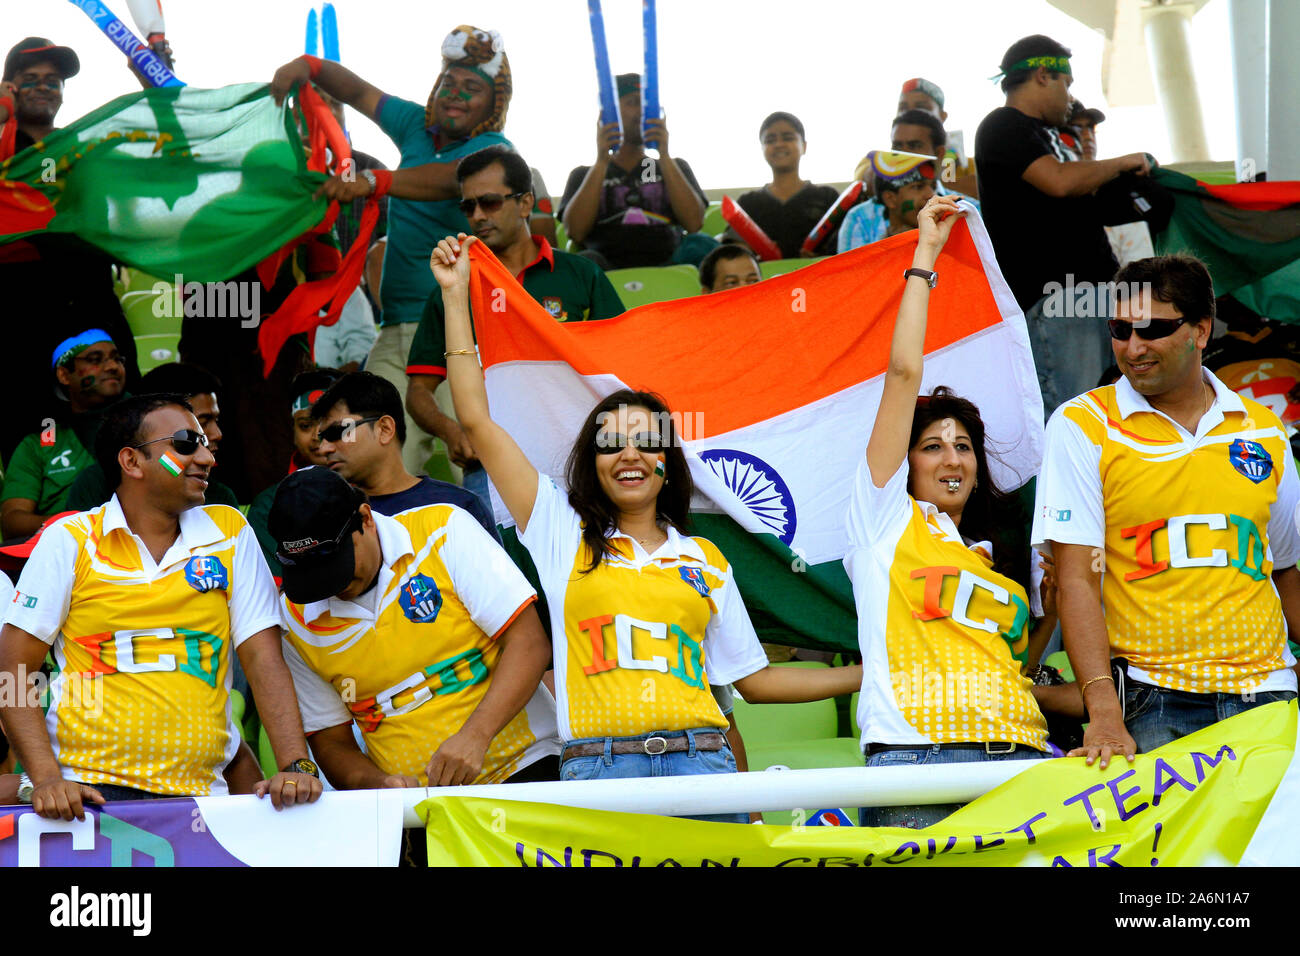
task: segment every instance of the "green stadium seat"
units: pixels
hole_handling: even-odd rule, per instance
[[[434,452],[425,463],[425,473],[431,478],[456,484],[450,469],[449,460],[443,445],[438,443]]]
[[[1062,650],[1049,655],[1044,661],[1044,663],[1059,670],[1063,678],[1068,682],[1073,682],[1075,679],[1073,671],[1066,651]]]
[[[178,347],[181,327],[181,308],[174,284],[135,269],[122,269],[116,287],[123,311],[136,342],[140,371],[144,373],[161,364],[179,361]],[[155,306],[160,296],[155,287],[161,282],[168,291],[162,294],[174,297],[160,316],[156,314]]]
[[[241,733],[242,738],[244,735],[243,721],[246,709],[245,699],[240,691],[233,689],[230,692],[232,716]]]
[[[724,231],[729,227],[722,215],[720,202],[710,202],[703,218],[700,232],[718,239]]]
[[[262,726],[259,730],[257,751],[259,761],[266,779],[273,777],[279,770],[266,728]]]
[[[815,258],[802,258],[773,260],[760,263],[760,271],[764,279],[787,274],[814,263],[822,261],[823,257]]]
[[[698,272],[694,266],[678,264],[662,267],[652,267],[612,270],[606,274],[626,308],[631,309],[644,304],[688,297],[700,294]]]
[[[746,747],[749,770],[753,772],[783,772],[779,768],[792,770],[863,767],[863,759],[856,740],[845,738],[830,738],[792,741],[783,744]],[[790,826],[794,821],[793,811],[772,811],[763,813],[764,824]],[[813,813],[826,808],[822,807],[804,807],[803,820]],[[856,823],[855,808],[841,808]]]
[[[561,219],[557,216],[555,219],[556,237],[557,235],[556,247],[562,251],[567,249],[569,241],[566,229]]]
[[[850,727],[852,736],[855,740],[860,739],[861,733],[861,729],[858,723],[857,715],[860,692],[854,692],[850,698],[849,709]]]
[[[782,745],[792,741],[835,737],[838,723],[834,700],[826,700],[794,704],[750,704],[736,697],[733,716],[745,742],[746,748]]]

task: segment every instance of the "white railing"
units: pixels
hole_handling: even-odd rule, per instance
[[[414,807],[432,795],[546,803],[583,808],[669,815],[691,815],[803,809],[811,813],[823,809],[969,802],[1040,762],[1036,760],[1010,760],[917,767],[838,768],[583,781],[570,781],[452,787],[404,790],[404,827],[422,826]]]

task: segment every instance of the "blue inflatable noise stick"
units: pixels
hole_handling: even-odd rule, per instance
[[[69,0],[81,9],[101,30],[136,66],[144,77],[155,87],[180,87],[185,86],[166,66],[134,33],[99,0]]]

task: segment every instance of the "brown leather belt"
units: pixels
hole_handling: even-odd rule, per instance
[[[614,740],[610,746],[611,754],[632,754],[655,755],[672,752],[684,752],[689,750],[690,742],[686,735],[669,737],[655,736],[636,740]],[[561,761],[579,757],[600,756],[605,753],[606,745],[603,741],[569,745],[561,754]],[[694,733],[695,749],[699,751],[721,751],[726,744],[725,736],[720,733]]]

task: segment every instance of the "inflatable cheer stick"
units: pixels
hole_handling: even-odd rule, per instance
[[[304,51],[306,55],[313,56],[318,55],[318,18],[317,11],[313,8],[308,11],[306,22],[306,30]]]
[[[657,149],[659,143],[647,137],[648,123],[661,118],[659,95],[656,16],[656,0],[643,0],[644,66],[642,81],[642,130],[645,147]]]
[[[600,0],[588,0],[588,6],[601,108],[600,121],[602,125],[618,123],[620,142],[623,132],[612,70],[609,59]]]
[[[777,245],[730,196],[724,196],[721,206],[722,217],[749,247],[761,261],[779,260],[783,257],[780,249]]]
[[[339,41],[337,21],[335,9],[332,3],[324,3],[321,14],[321,27],[322,55],[325,60],[336,62],[340,62],[339,53]]]
[[[842,222],[847,212],[857,201],[864,187],[863,181],[854,182],[841,193],[802,243],[800,251],[811,255]]]
[[[69,0],[82,10],[120,50],[126,54],[145,78],[156,87],[180,87],[184,85],[150,49],[118,18],[99,0]]]

